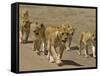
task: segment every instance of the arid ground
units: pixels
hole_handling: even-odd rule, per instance
[[[73,37],[71,48],[71,50],[69,51],[64,51],[62,59],[64,63],[64,65],[59,67],[54,63],[50,63],[44,55],[40,56],[37,55],[35,51],[34,53],[32,50],[32,44],[31,42],[33,37],[32,28],[33,30],[33,25],[31,25],[31,31],[29,36],[29,40],[30,42],[26,44],[20,44],[19,53],[19,62],[20,60],[19,69],[21,71],[43,70],[56,69],[62,69],[79,68],[96,67],[96,59],[92,57],[91,56],[91,49],[89,49],[90,58],[86,58],[83,56],[79,56],[77,53],[77,52],[79,49],[79,36],[81,32],[86,31],[95,31],[96,29],[96,9],[84,8],[78,8],[60,7],[44,6],[24,5],[20,5],[20,12],[19,10],[20,16],[19,14],[20,20],[20,27],[21,25],[21,19],[22,13],[26,10],[30,11],[29,12],[29,16],[30,20],[34,22],[36,21],[40,23],[43,23],[46,27],[52,25],[60,25],[64,23],[67,23],[71,25],[75,28],[75,33]]]

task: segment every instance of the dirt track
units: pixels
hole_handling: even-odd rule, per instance
[[[46,27],[50,25],[59,25],[63,23],[68,23],[73,26],[76,30],[75,29],[75,33],[73,37],[74,38],[72,42],[71,49],[70,51],[64,51],[63,57],[62,60],[64,61],[64,65],[60,67],[59,68],[56,64],[48,62],[47,58],[45,57],[47,56],[40,56],[36,55],[36,53],[32,51],[32,44],[31,42],[26,44],[20,44],[20,51],[19,49],[20,56],[19,54],[20,58],[20,71],[25,71],[40,70],[53,69],[57,69],[66,68],[66,69],[70,68],[74,68],[89,67],[95,67],[96,65],[96,59],[91,57],[91,55],[89,58],[86,58],[82,56],[80,56],[77,54],[79,43],[79,36],[82,31],[95,31],[96,27],[95,28],[96,24],[96,10],[94,9],[75,8],[71,8],[63,7],[65,8],[57,7],[47,7],[41,6],[43,7],[37,6],[39,7],[35,6],[27,6],[29,7],[24,6],[20,6],[20,22],[21,20],[21,16],[23,12],[23,11],[28,10],[29,12],[31,22],[32,21],[38,21],[39,23],[43,23]],[[32,41],[32,37],[33,37],[32,33],[33,25],[31,25],[31,32],[29,37],[29,41]],[[89,50],[90,56],[91,54],[91,49]],[[21,26],[21,21],[20,24]]]

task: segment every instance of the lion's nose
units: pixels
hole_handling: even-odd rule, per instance
[[[39,33],[36,33],[36,35],[39,35]]]
[[[67,40],[67,38],[64,39]]]

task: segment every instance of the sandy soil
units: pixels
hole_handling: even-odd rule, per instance
[[[36,55],[36,53],[32,51],[32,44],[31,42],[26,44],[20,44],[19,56],[20,60],[20,65],[19,67],[20,71],[27,71],[38,70],[55,69],[60,69],[64,68],[68,69],[71,68],[75,68],[92,67],[96,67],[96,59],[91,57],[87,58],[83,57],[84,56],[80,56],[77,54],[79,43],[79,36],[81,32],[86,31],[95,31],[96,29],[96,10],[94,9],[78,8],[59,7],[39,6],[33,6],[29,5],[25,6],[26,5],[20,5],[20,27],[21,25],[21,19],[22,13],[26,10],[30,11],[29,12],[30,18],[30,20],[34,22],[36,21],[40,23],[43,23],[46,27],[50,25],[59,25],[65,23],[67,23],[73,26],[76,30],[75,29],[75,34],[74,34],[72,43],[71,48],[71,50],[69,51],[64,51],[63,57],[62,60],[64,61],[64,65],[60,67],[59,68],[56,64],[48,62],[47,58],[45,57],[47,56],[40,56]],[[33,25],[31,25],[31,30],[29,38],[29,41],[32,41],[33,36],[32,33]],[[89,50],[90,56],[91,54],[91,49]]]

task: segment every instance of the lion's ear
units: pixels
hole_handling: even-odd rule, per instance
[[[72,27],[68,24],[67,27],[70,28]]]
[[[62,23],[61,28],[65,28],[65,24],[63,24]]]
[[[34,33],[37,31],[33,30]]]
[[[43,23],[42,25],[41,23],[41,27],[44,27]]]

